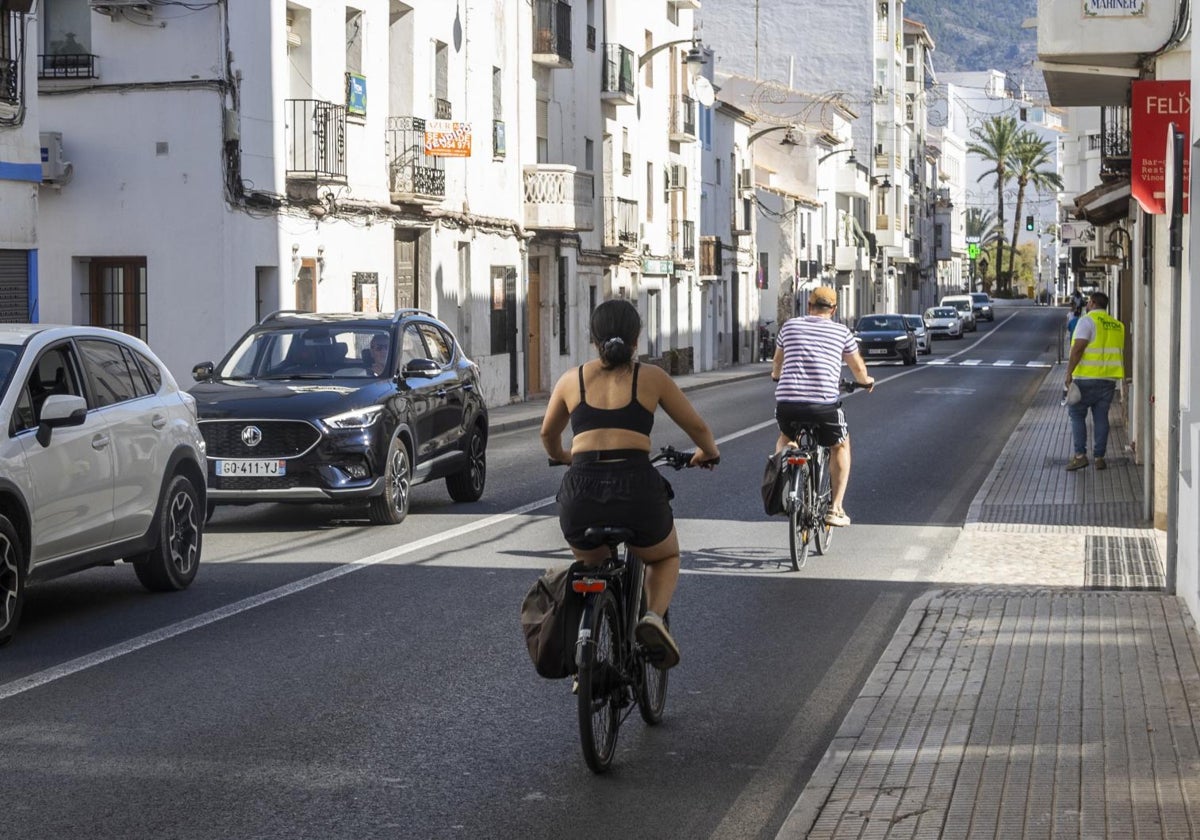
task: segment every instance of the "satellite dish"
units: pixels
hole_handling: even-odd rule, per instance
[[[714,90],[712,85],[707,78],[700,76],[694,79],[693,86],[693,92],[696,99],[700,104],[706,107],[711,107],[715,98]]]

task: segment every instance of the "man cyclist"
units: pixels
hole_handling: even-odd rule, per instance
[[[817,287],[809,294],[807,315],[788,319],[778,331],[771,376],[776,383],[776,417],[781,433],[776,444],[776,453],[781,452],[796,435],[797,425],[806,423],[815,425],[818,445],[830,447],[831,505],[825,521],[829,526],[849,526],[851,520],[844,511],[843,504],[851,463],[850,438],[839,399],[842,362],[848,365],[857,382],[872,391],[875,381],[868,373],[852,332],[845,325],[832,320],[837,304],[836,292],[831,287]]]

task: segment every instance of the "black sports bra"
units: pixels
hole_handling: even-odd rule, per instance
[[[654,413],[639,403],[637,399],[637,380],[640,363],[634,363],[631,401],[623,407],[612,409],[603,409],[587,405],[584,385],[582,365],[578,368],[580,395],[580,402],[571,413],[570,417],[573,436],[594,429],[623,429],[650,436],[654,421]]]

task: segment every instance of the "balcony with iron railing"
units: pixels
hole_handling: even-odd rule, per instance
[[[700,256],[699,277],[719,277],[722,272],[722,243],[719,237],[711,236],[705,236],[700,238]]]
[[[303,181],[330,181],[342,183],[346,182],[346,109],[344,105],[321,100],[303,99],[289,99],[284,101],[286,142],[285,177],[290,180]]]
[[[565,0],[535,0],[533,12],[534,34],[533,52],[532,56],[534,63],[554,69],[572,67],[571,4]]]
[[[636,103],[636,80],[635,75],[636,57],[631,49],[616,43],[605,43],[604,48],[604,63],[602,81],[601,99],[616,104],[632,105]]]
[[[533,230],[566,231],[590,231],[594,229],[594,187],[592,174],[578,172],[574,166],[557,164],[538,164],[524,167],[523,175],[525,206],[524,218],[526,227]]]
[[[38,59],[38,79],[97,79],[96,55],[79,53],[80,54],[39,54]]]
[[[628,176],[632,174],[632,153],[628,152],[622,152],[622,174]]]
[[[435,119],[444,120],[452,120],[452,104],[449,99],[439,97],[434,100]]]
[[[1127,106],[1105,106],[1100,109],[1101,122],[1100,147],[1101,154],[1100,171],[1101,178],[1106,181],[1129,176],[1131,169],[1131,109]]]
[[[14,60],[0,58],[0,101],[19,106],[21,99],[21,82],[20,65]]]
[[[415,117],[403,116],[399,117],[389,117],[386,132],[386,144],[389,187],[392,203],[438,204],[444,199],[446,188],[444,165],[441,158],[428,155],[425,150],[425,120]]]
[[[678,262],[690,262],[696,259],[696,248],[695,225],[693,221],[681,219],[671,219],[671,257]]]
[[[670,140],[677,142],[694,142],[697,138],[696,124],[697,120],[696,111],[696,102],[692,97],[685,95],[672,95],[671,100],[670,123],[669,130]]]
[[[611,252],[634,251],[638,248],[640,218],[638,201],[610,196],[605,196],[604,204],[603,250]]]

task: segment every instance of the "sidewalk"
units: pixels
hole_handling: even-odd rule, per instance
[[[1107,470],[1064,471],[1070,448],[1068,423],[1060,403],[1062,365],[1052,369],[972,505],[962,536],[939,575],[945,586],[914,601],[777,838],[1101,838],[1194,837],[1200,835],[1200,638],[1181,600],[1151,590],[1162,588],[1160,536],[1142,521],[1141,470],[1129,459],[1124,426],[1112,427]]]

